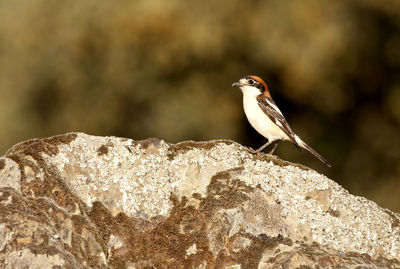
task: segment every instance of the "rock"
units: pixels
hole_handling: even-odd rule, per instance
[[[34,139],[14,145],[0,160],[0,268],[61,268],[287,268],[302,267],[338,268],[396,268],[400,267],[400,215],[381,208],[371,201],[352,195],[333,181],[310,169],[284,161],[269,155],[251,155],[240,145],[232,141],[188,142],[169,144],[157,139],[136,141],[124,138],[91,136],[81,133],[71,133],[44,139]]]

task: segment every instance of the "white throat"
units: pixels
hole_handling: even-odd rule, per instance
[[[261,92],[258,88],[250,86],[244,86],[240,88],[243,94],[244,99],[246,97],[254,97],[252,98],[256,97],[261,94]]]

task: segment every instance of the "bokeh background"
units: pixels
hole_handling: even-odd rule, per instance
[[[171,0],[113,1],[100,0],[60,1],[37,0],[33,1],[2,0],[0,7],[0,155],[17,142],[36,137],[45,137],[72,131],[80,131],[95,135],[111,135],[140,139],[158,137],[170,142],[191,140],[231,139],[255,149],[266,141],[250,127],[244,116],[240,91],[230,86],[241,77],[250,74],[257,74],[265,79],[275,100],[298,135],[335,165],[330,170],[307,152],[301,152],[289,143],[281,143],[276,152],[282,158],[312,167],[338,182],[354,194],[364,196],[377,202],[381,206],[400,212],[400,2],[396,0],[360,0],[338,1],[321,0],[281,1],[206,0],[198,1]]]

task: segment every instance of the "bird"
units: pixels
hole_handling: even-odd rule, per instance
[[[243,92],[243,105],[245,114],[252,127],[269,141],[256,150],[250,149],[250,152],[254,153],[258,153],[265,149],[268,146],[272,144],[273,146],[269,154],[272,154],[280,141],[289,141],[295,144],[299,149],[304,148],[329,167],[331,167],[330,161],[329,162],[297,136],[293,131],[280,110],[272,98],[266,83],[259,76],[253,75],[249,75],[232,84],[232,87],[237,87]]]

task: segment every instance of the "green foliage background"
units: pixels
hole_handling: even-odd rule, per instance
[[[248,124],[242,111],[241,94],[239,90],[231,88],[231,84],[247,74],[257,74],[265,79],[275,100],[298,135],[335,165],[329,170],[306,152],[299,152],[291,143],[281,143],[276,153],[282,158],[310,166],[332,178],[355,194],[365,196],[390,209],[400,212],[400,2],[395,0],[370,1],[366,0],[337,1],[319,0],[289,1],[258,1],[220,0],[187,1],[177,0],[107,1],[103,0],[59,1],[38,0],[32,1],[3,0],[0,4],[0,151],[4,152],[16,142],[35,137],[44,137],[72,131],[82,131],[90,134],[123,136],[138,139],[156,137],[172,142],[187,140],[231,139],[254,148],[265,142]]]

